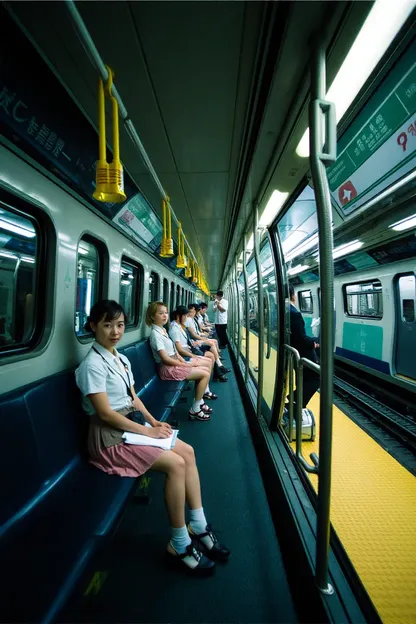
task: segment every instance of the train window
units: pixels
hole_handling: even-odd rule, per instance
[[[182,286],[181,293],[181,305],[184,305],[185,303],[185,298],[184,289]]]
[[[143,271],[142,267],[123,257],[122,259],[120,271],[120,280],[119,301],[126,313],[128,320],[126,327],[135,327],[138,323],[139,319],[140,299],[140,295],[142,288],[142,277]]]
[[[167,279],[165,278],[163,281],[163,301],[167,306],[169,303],[169,283]]]
[[[349,316],[377,318],[381,319],[383,315],[382,286],[380,280],[375,280],[370,282],[344,285],[344,293],[345,311]]]
[[[169,310],[169,314],[174,310],[175,304],[175,286],[174,282],[171,282],[170,297],[169,304],[168,302]]]
[[[304,291],[300,291],[298,294],[299,308],[301,312],[312,313],[313,313],[313,301],[312,294],[310,290],[306,290]]]
[[[181,304],[180,297],[180,287],[178,284],[176,291],[176,307],[180,305]]]
[[[26,217],[8,210],[2,205],[0,212],[0,352],[5,352],[24,347],[29,348],[34,341],[36,326],[41,331],[42,329],[36,321],[40,285],[39,249],[40,243],[38,230],[36,222]]]
[[[411,323],[415,321],[415,311],[416,289],[416,279],[415,275],[406,275],[399,278],[399,290],[401,305],[402,320],[406,322]]]
[[[84,327],[93,305],[101,298],[100,285],[102,275],[102,262],[100,256],[99,246],[89,238],[82,238],[79,243],[77,253],[77,289],[75,319],[75,331],[78,336],[87,335]]]
[[[157,273],[153,272],[151,272],[149,279],[149,281],[148,303],[155,301],[157,301],[159,297],[159,277]]]

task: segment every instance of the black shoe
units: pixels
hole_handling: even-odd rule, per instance
[[[225,374],[231,372],[231,369],[228,369],[223,366],[222,365],[219,369],[222,374]]]
[[[228,379],[225,375],[221,375],[223,376],[220,376],[214,379],[216,380],[216,381],[224,383],[228,381]]]
[[[171,565],[173,565],[187,572],[193,576],[201,576],[213,574],[215,571],[215,562],[204,555],[193,542],[188,546],[185,553],[181,554],[177,553],[169,541],[166,553],[167,562]]]
[[[224,562],[228,559],[230,552],[228,548],[219,542],[218,535],[212,531],[212,527],[208,524],[205,532],[198,534],[193,533],[191,526],[188,524],[188,531],[195,544],[197,550],[203,553],[209,558],[214,561]]]

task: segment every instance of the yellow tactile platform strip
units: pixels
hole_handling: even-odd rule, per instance
[[[331,521],[383,622],[387,624],[416,624],[416,479],[338,408],[334,405],[333,412],[332,486],[331,509]],[[274,384],[274,367],[268,360],[264,373],[264,387],[267,395]],[[315,442],[303,442],[303,454],[308,459],[311,452],[319,453],[319,434]],[[251,362],[257,363],[257,337],[250,333]],[[319,393],[315,395],[308,404],[319,422]],[[317,489],[317,476],[310,475],[312,484]]]

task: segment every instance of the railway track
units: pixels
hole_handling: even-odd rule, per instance
[[[334,376],[334,389],[339,396],[350,405],[356,407],[361,414],[395,438],[404,447],[410,451],[416,456],[416,423],[412,416],[397,411],[388,406],[384,403],[348,382],[338,376]]]

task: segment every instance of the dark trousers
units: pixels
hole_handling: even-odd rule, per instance
[[[303,387],[302,408],[305,408],[312,397],[318,389],[320,384],[320,379],[318,374],[311,370],[304,367],[303,372]],[[294,392],[294,402],[296,405],[297,399],[297,389]]]
[[[228,344],[227,331],[227,324],[215,324],[215,327],[220,347],[224,347]]]

